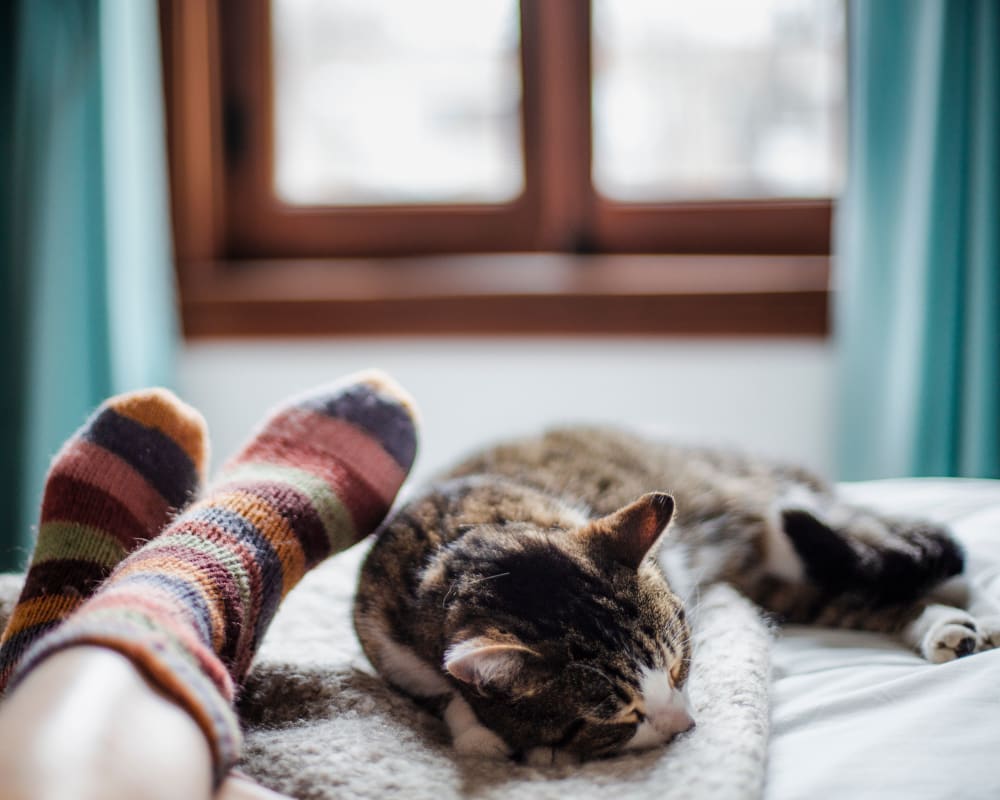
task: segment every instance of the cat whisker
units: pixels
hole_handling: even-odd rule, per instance
[[[499,573],[497,574],[476,579],[470,582],[472,584],[477,584],[483,582],[510,575],[512,573],[508,572]]]
[[[468,582],[472,585],[510,575],[510,571],[489,576],[485,576]],[[452,583],[444,597],[441,604],[442,608],[446,607],[448,601],[456,589],[461,579],[458,579]]]

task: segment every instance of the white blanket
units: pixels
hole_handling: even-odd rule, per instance
[[[889,637],[874,634],[793,627],[785,629],[773,650],[772,729],[765,794],[766,800],[797,800],[801,798],[866,798],[916,800],[1000,798],[1000,648],[942,665],[930,665]],[[967,549],[974,597],[981,613],[1000,612],[1000,481],[899,480],[847,485],[843,489],[854,501],[892,512],[933,518],[949,524]]]

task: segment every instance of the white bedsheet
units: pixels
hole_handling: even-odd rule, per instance
[[[895,798],[915,800],[946,798],[1000,798],[1000,648],[942,665],[930,665],[892,638],[859,632],[790,627],[783,631],[773,651],[772,731],[765,789],[766,800],[796,800],[803,798]],[[893,513],[922,516],[949,523],[968,551],[969,573],[981,611],[1000,612],[1000,481],[959,481],[901,480],[845,484],[844,490],[852,500]]]

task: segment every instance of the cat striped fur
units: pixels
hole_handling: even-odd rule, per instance
[[[708,583],[729,582],[777,621],[895,632],[932,662],[949,660],[1000,645],[1000,623],[973,619],[965,610],[933,602],[933,589],[963,570],[963,551],[944,528],[924,521],[889,518],[842,502],[830,485],[802,468],[769,463],[730,452],[656,442],[619,430],[575,427],[503,444],[469,457],[400,510],[381,530],[360,573],[354,623],[367,656],[388,681],[444,716],[458,751],[548,763],[662,744],[693,726],[684,691],[691,656],[686,608]]]

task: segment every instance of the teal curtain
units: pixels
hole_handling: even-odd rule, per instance
[[[0,289],[3,298],[2,469],[0,492],[0,569],[20,567],[28,555],[44,476],[51,456],[102,399],[113,393],[152,384],[170,385],[177,332],[170,246],[156,0],[23,0],[3,4],[3,71],[0,82],[3,111],[0,243],[3,261]]]
[[[840,477],[851,479],[915,475],[1000,477],[1000,1],[987,0],[856,0],[849,3],[849,165],[847,187],[836,222],[835,319],[838,359]]]

